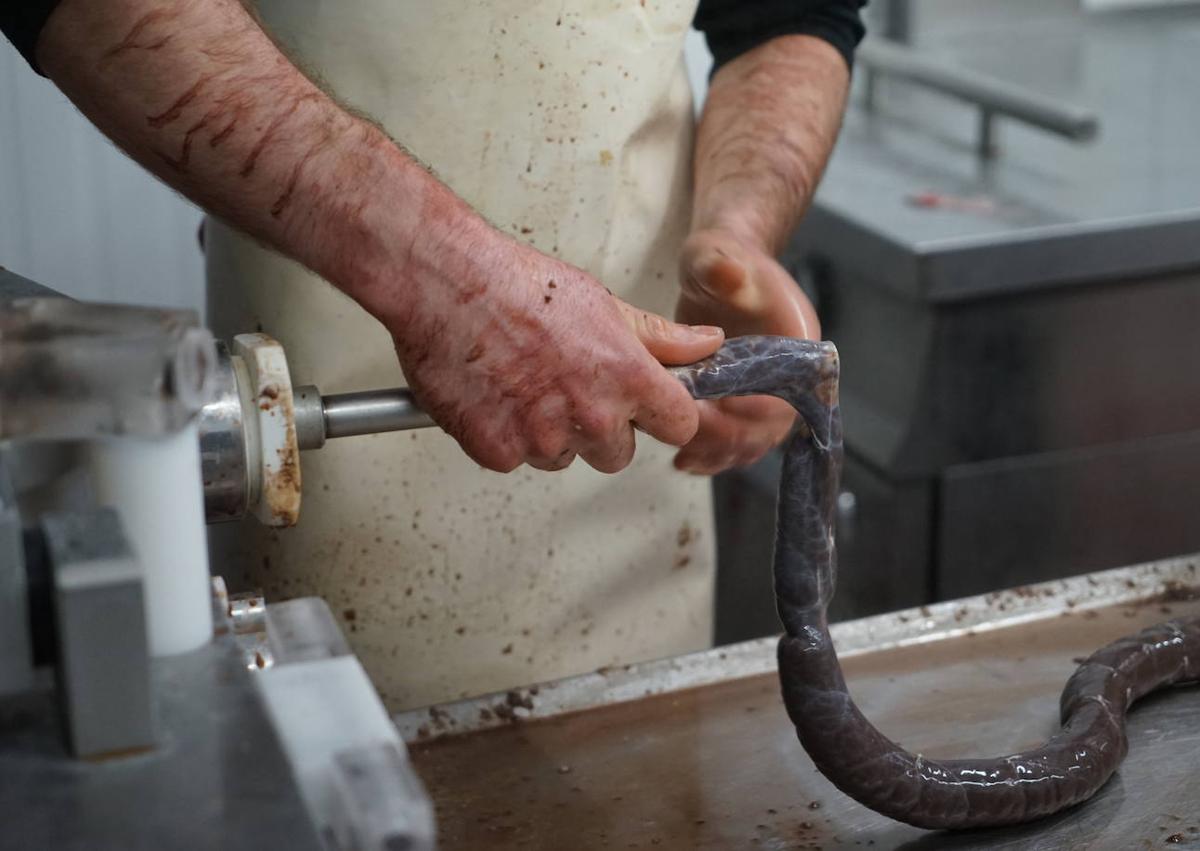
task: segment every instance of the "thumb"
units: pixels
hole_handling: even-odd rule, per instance
[[[690,236],[681,253],[681,282],[684,292],[694,299],[733,307],[748,314],[760,314],[764,308],[758,288],[752,286],[751,264],[738,244],[707,231]]]
[[[716,351],[724,341],[724,332],[716,326],[691,326],[672,322],[659,315],[638,309],[618,299],[617,303],[627,323],[650,354],[662,364],[671,365],[690,364],[702,359]]]

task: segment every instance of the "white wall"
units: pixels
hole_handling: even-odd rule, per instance
[[[203,265],[196,238],[201,212],[128,159],[91,126],[52,84],[35,74],[8,42],[0,37],[0,265],[75,297],[84,299],[201,308],[203,301]],[[711,58],[701,36],[693,31],[687,42],[688,67],[699,99],[703,94]]]
[[[131,162],[90,125],[52,84],[36,75],[7,41],[0,38],[0,266],[79,298],[199,308],[202,302],[202,261],[196,238],[200,212]]]

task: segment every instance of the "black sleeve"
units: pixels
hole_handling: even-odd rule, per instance
[[[854,52],[864,33],[860,10],[867,0],[700,0],[695,22],[696,28],[704,32],[714,59],[714,72],[723,64],[775,37],[790,34],[811,35],[825,40],[841,53],[848,65],[852,65]]]
[[[0,0],[0,29],[36,72],[41,73],[36,62],[35,51],[39,37],[46,22],[61,0]]]

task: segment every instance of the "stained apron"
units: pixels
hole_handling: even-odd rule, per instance
[[[407,708],[612,665],[696,650],[711,643],[715,551],[708,480],[674,472],[670,449],[641,434],[634,462],[618,476],[599,475],[578,460],[567,472],[547,473],[524,468],[507,476],[481,470],[440,430],[336,440],[302,458],[304,489],[300,524],[289,531],[265,529],[252,520],[212,530],[214,569],[238,583],[262,587],[270,600],[315,594],[328,600],[389,707]],[[391,0],[267,0],[257,5],[268,30],[343,102],[369,114],[487,218],[512,235],[594,274],[619,296],[643,308],[670,316],[677,289],[677,253],[689,220],[693,107],[681,51],[697,3],[582,0],[426,3]],[[284,342],[295,382],[338,392],[403,384],[390,337],[377,321],[325,281],[211,219],[206,234],[210,325],[222,336],[260,328]]]

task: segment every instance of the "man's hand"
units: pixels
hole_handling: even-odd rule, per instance
[[[424,289],[454,297],[423,299],[403,321],[394,337],[404,370],[420,403],[475,461],[490,469],[506,472],[525,462],[541,470],[562,470],[578,456],[600,472],[615,473],[628,465],[634,453],[634,426],[666,443],[680,447],[692,438],[698,426],[698,407],[682,385],[660,365],[692,363],[714,352],[725,339],[719,328],[688,328],[620,302],[590,275],[494,232],[480,234],[480,251],[448,261],[438,272],[459,268],[457,280]]]
[[[725,230],[714,229],[694,232],[684,245],[681,260],[681,292],[676,315],[681,322],[722,326],[730,337],[754,334],[782,335],[814,339],[821,335],[815,311],[794,280],[768,251]],[[768,396],[730,398],[713,402],[701,402],[698,435],[676,456],[675,465],[681,470],[709,476],[731,467],[753,464],[787,436],[796,418],[790,404]]]
[[[849,80],[846,63],[830,44],[807,35],[775,38],[723,66],[714,76],[698,132],[694,164],[696,188],[692,231],[681,256],[681,291],[676,314],[679,321],[717,325],[729,335],[768,334],[813,338],[821,336],[815,311],[790,275],[774,259],[810,201],[838,132]],[[698,434],[675,458],[676,467],[698,474],[714,474],[729,468],[753,463],[787,436],[795,417],[787,403],[767,397],[745,397],[701,404]]]
[[[78,107],[129,154],[191,200],[326,278],[361,304],[390,330],[410,384],[436,420],[482,465],[507,471],[522,463],[558,470],[578,454],[599,470],[616,472],[630,462],[634,425],[671,444],[685,444],[697,429],[697,404],[659,364],[699,360],[721,345],[721,330],[691,331],[622,304],[591,277],[500,234],[375,126],[343,109],[287,60],[238,0],[61,0],[38,41],[38,63]]]

